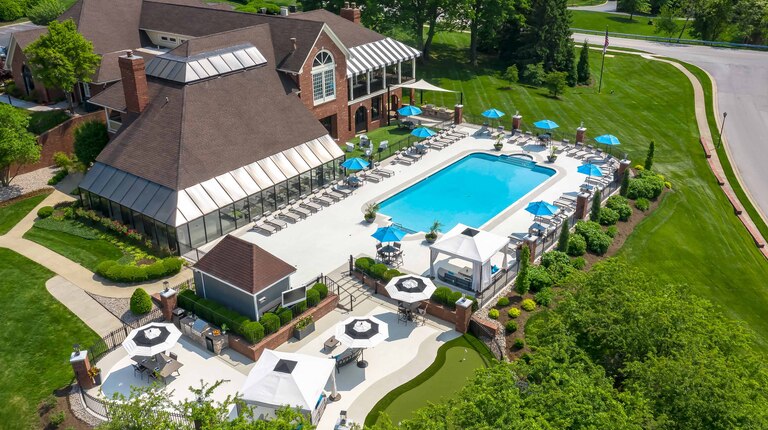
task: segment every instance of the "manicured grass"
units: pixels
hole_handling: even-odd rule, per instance
[[[632,34],[648,36],[666,37],[663,34],[654,32],[655,25],[649,25],[648,21],[655,21],[656,18],[652,17],[635,15],[631,21],[628,15],[623,15],[601,12],[573,10],[571,27],[575,29],[584,29],[604,32],[607,28],[609,32],[615,33]],[[683,38],[688,39],[692,38],[687,28]],[[674,34],[674,39],[676,39],[678,34]]]
[[[568,1],[568,5],[569,7],[576,6],[591,6],[598,5],[602,4],[606,2],[605,0],[570,0]]]
[[[0,206],[0,235],[4,235],[9,231],[35,207],[47,197],[51,193],[46,193],[20,200],[5,206]]]
[[[107,260],[118,260],[123,256],[123,252],[119,248],[108,241],[103,239],[90,240],[74,235],[59,231],[46,230],[36,227],[32,227],[23,237],[44,246],[94,272],[96,267],[101,262]]]
[[[621,139],[620,151],[626,152],[635,164],[642,163],[650,140],[656,141],[655,169],[673,183],[674,189],[653,214],[640,224],[625,244],[620,257],[670,282],[689,285],[692,292],[719,304],[728,315],[746,322],[757,334],[761,351],[768,351],[768,289],[764,288],[768,273],[768,265],[737,218],[710,170],[699,144],[694,112],[692,88],[686,77],[671,65],[643,59],[635,55],[616,53],[606,60],[602,94],[597,94],[595,87],[581,87],[573,89],[559,99],[548,98],[546,90],[517,85],[512,90],[503,90],[509,84],[501,79],[503,65],[486,58],[477,69],[467,65],[468,34],[441,33],[436,36],[435,57],[428,65],[418,67],[419,77],[439,86],[464,92],[465,116],[468,122],[482,122],[481,111],[493,107],[508,113],[503,122],[509,129],[511,115],[518,109],[523,116],[525,129],[533,122],[547,117],[560,125],[561,134],[571,138],[582,120],[590,137],[610,132]],[[450,106],[456,102],[452,93],[424,93],[431,103]],[[600,51],[590,52],[592,77],[597,79],[600,63]]]
[[[30,122],[27,128],[32,133],[39,135],[53,128],[69,119],[69,117],[65,111],[61,110],[53,110],[49,111],[30,112]]]
[[[372,425],[378,420],[379,412],[386,412],[394,423],[409,418],[414,410],[424,407],[430,402],[436,402],[443,398],[449,397],[455,393],[463,386],[461,382],[472,376],[476,369],[488,366],[491,361],[495,359],[485,345],[476,338],[470,335],[465,335],[445,343],[439,349],[435,361],[426,370],[410,381],[393,390],[380,400],[369,413],[365,421],[366,426]]]
[[[389,147],[395,147],[400,144],[407,145],[409,142],[414,143],[421,139],[419,139],[410,135],[411,130],[404,128],[400,128],[396,125],[391,125],[389,126],[381,127],[370,132],[365,133],[373,143],[374,154],[377,150],[381,141],[386,140],[388,141]],[[354,151],[346,153],[347,158],[357,157],[361,157],[365,158],[364,151],[357,146]],[[360,141],[359,137],[355,137],[349,141],[356,144]]]
[[[66,308],[50,295],[45,288],[45,282],[54,275],[45,268],[8,249],[0,248],[0,296],[0,312],[3,328],[0,332],[0,379],[3,385],[0,394],[0,427],[10,429],[39,428],[37,407],[41,400],[56,389],[68,384],[73,376],[68,360],[73,344],[89,345],[97,339],[97,335]]]

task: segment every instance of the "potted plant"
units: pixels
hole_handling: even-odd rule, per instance
[[[494,146],[495,150],[500,152],[503,147],[503,145],[502,138],[503,140],[503,135],[500,135],[497,139],[493,146]]]
[[[366,222],[371,223],[375,220],[377,214],[381,206],[377,203],[371,203],[366,206],[364,214],[364,218]]]
[[[228,328],[227,323],[226,325],[225,323],[221,325],[221,330],[223,335],[226,335]]]
[[[551,145],[549,153],[547,157],[548,162],[552,163],[557,159],[557,155],[555,152],[555,147]]]
[[[294,326],[293,335],[296,339],[300,340],[307,336],[315,330],[315,324],[312,316],[310,315],[300,319]]]
[[[435,220],[431,226],[429,230],[430,231],[425,234],[425,240],[429,243],[433,243],[437,240],[438,233],[441,229],[442,225],[438,220]]]
[[[101,372],[100,368],[96,367],[91,367],[88,371],[88,375],[89,375],[96,386],[98,386],[102,384]]]

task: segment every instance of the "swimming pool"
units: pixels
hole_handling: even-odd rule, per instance
[[[436,219],[443,224],[443,231],[448,231],[459,223],[478,228],[555,174],[555,170],[537,165],[532,161],[516,157],[498,156],[482,153],[474,153],[463,158],[383,201],[380,210],[382,214],[391,217],[392,221],[410,230],[426,232]]]

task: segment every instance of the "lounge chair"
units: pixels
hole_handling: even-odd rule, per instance
[[[394,161],[407,165],[412,165],[414,161],[404,156],[404,151],[399,153],[398,154]]]
[[[310,216],[312,212],[300,206],[294,206],[289,209],[289,210],[303,218],[306,218]]]
[[[323,206],[308,200],[303,201],[299,202],[299,206],[309,210],[310,211],[314,213],[319,212],[322,208]]]
[[[281,220],[276,218],[271,218],[273,219],[265,219],[264,222],[265,223],[272,225],[281,230],[288,227],[287,223]]]
[[[407,152],[403,154],[401,154],[405,157],[414,161],[414,162],[419,160],[421,159],[421,155],[417,154],[409,153],[411,152]]]
[[[328,190],[324,195],[338,202],[347,197],[347,195],[338,192],[333,190]]]
[[[302,217],[287,210],[284,210],[277,214],[276,213],[276,217],[282,220],[284,220],[292,223],[296,223],[302,219]]]
[[[316,203],[323,206],[327,207],[336,202],[332,199],[323,195],[317,195],[311,198],[312,202]]]
[[[265,221],[261,221],[263,222],[258,222],[254,225],[254,229],[262,231],[267,233],[271,235],[275,233],[281,229],[272,224]]]
[[[381,168],[377,168],[373,171],[377,174],[388,177],[391,177],[395,175],[395,172],[392,170]]]

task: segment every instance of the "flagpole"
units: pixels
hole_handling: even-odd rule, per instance
[[[599,83],[598,93],[601,93],[602,82],[603,76],[605,57],[607,49],[608,43],[608,30],[606,27],[606,30],[604,46],[601,64],[601,67]]]

